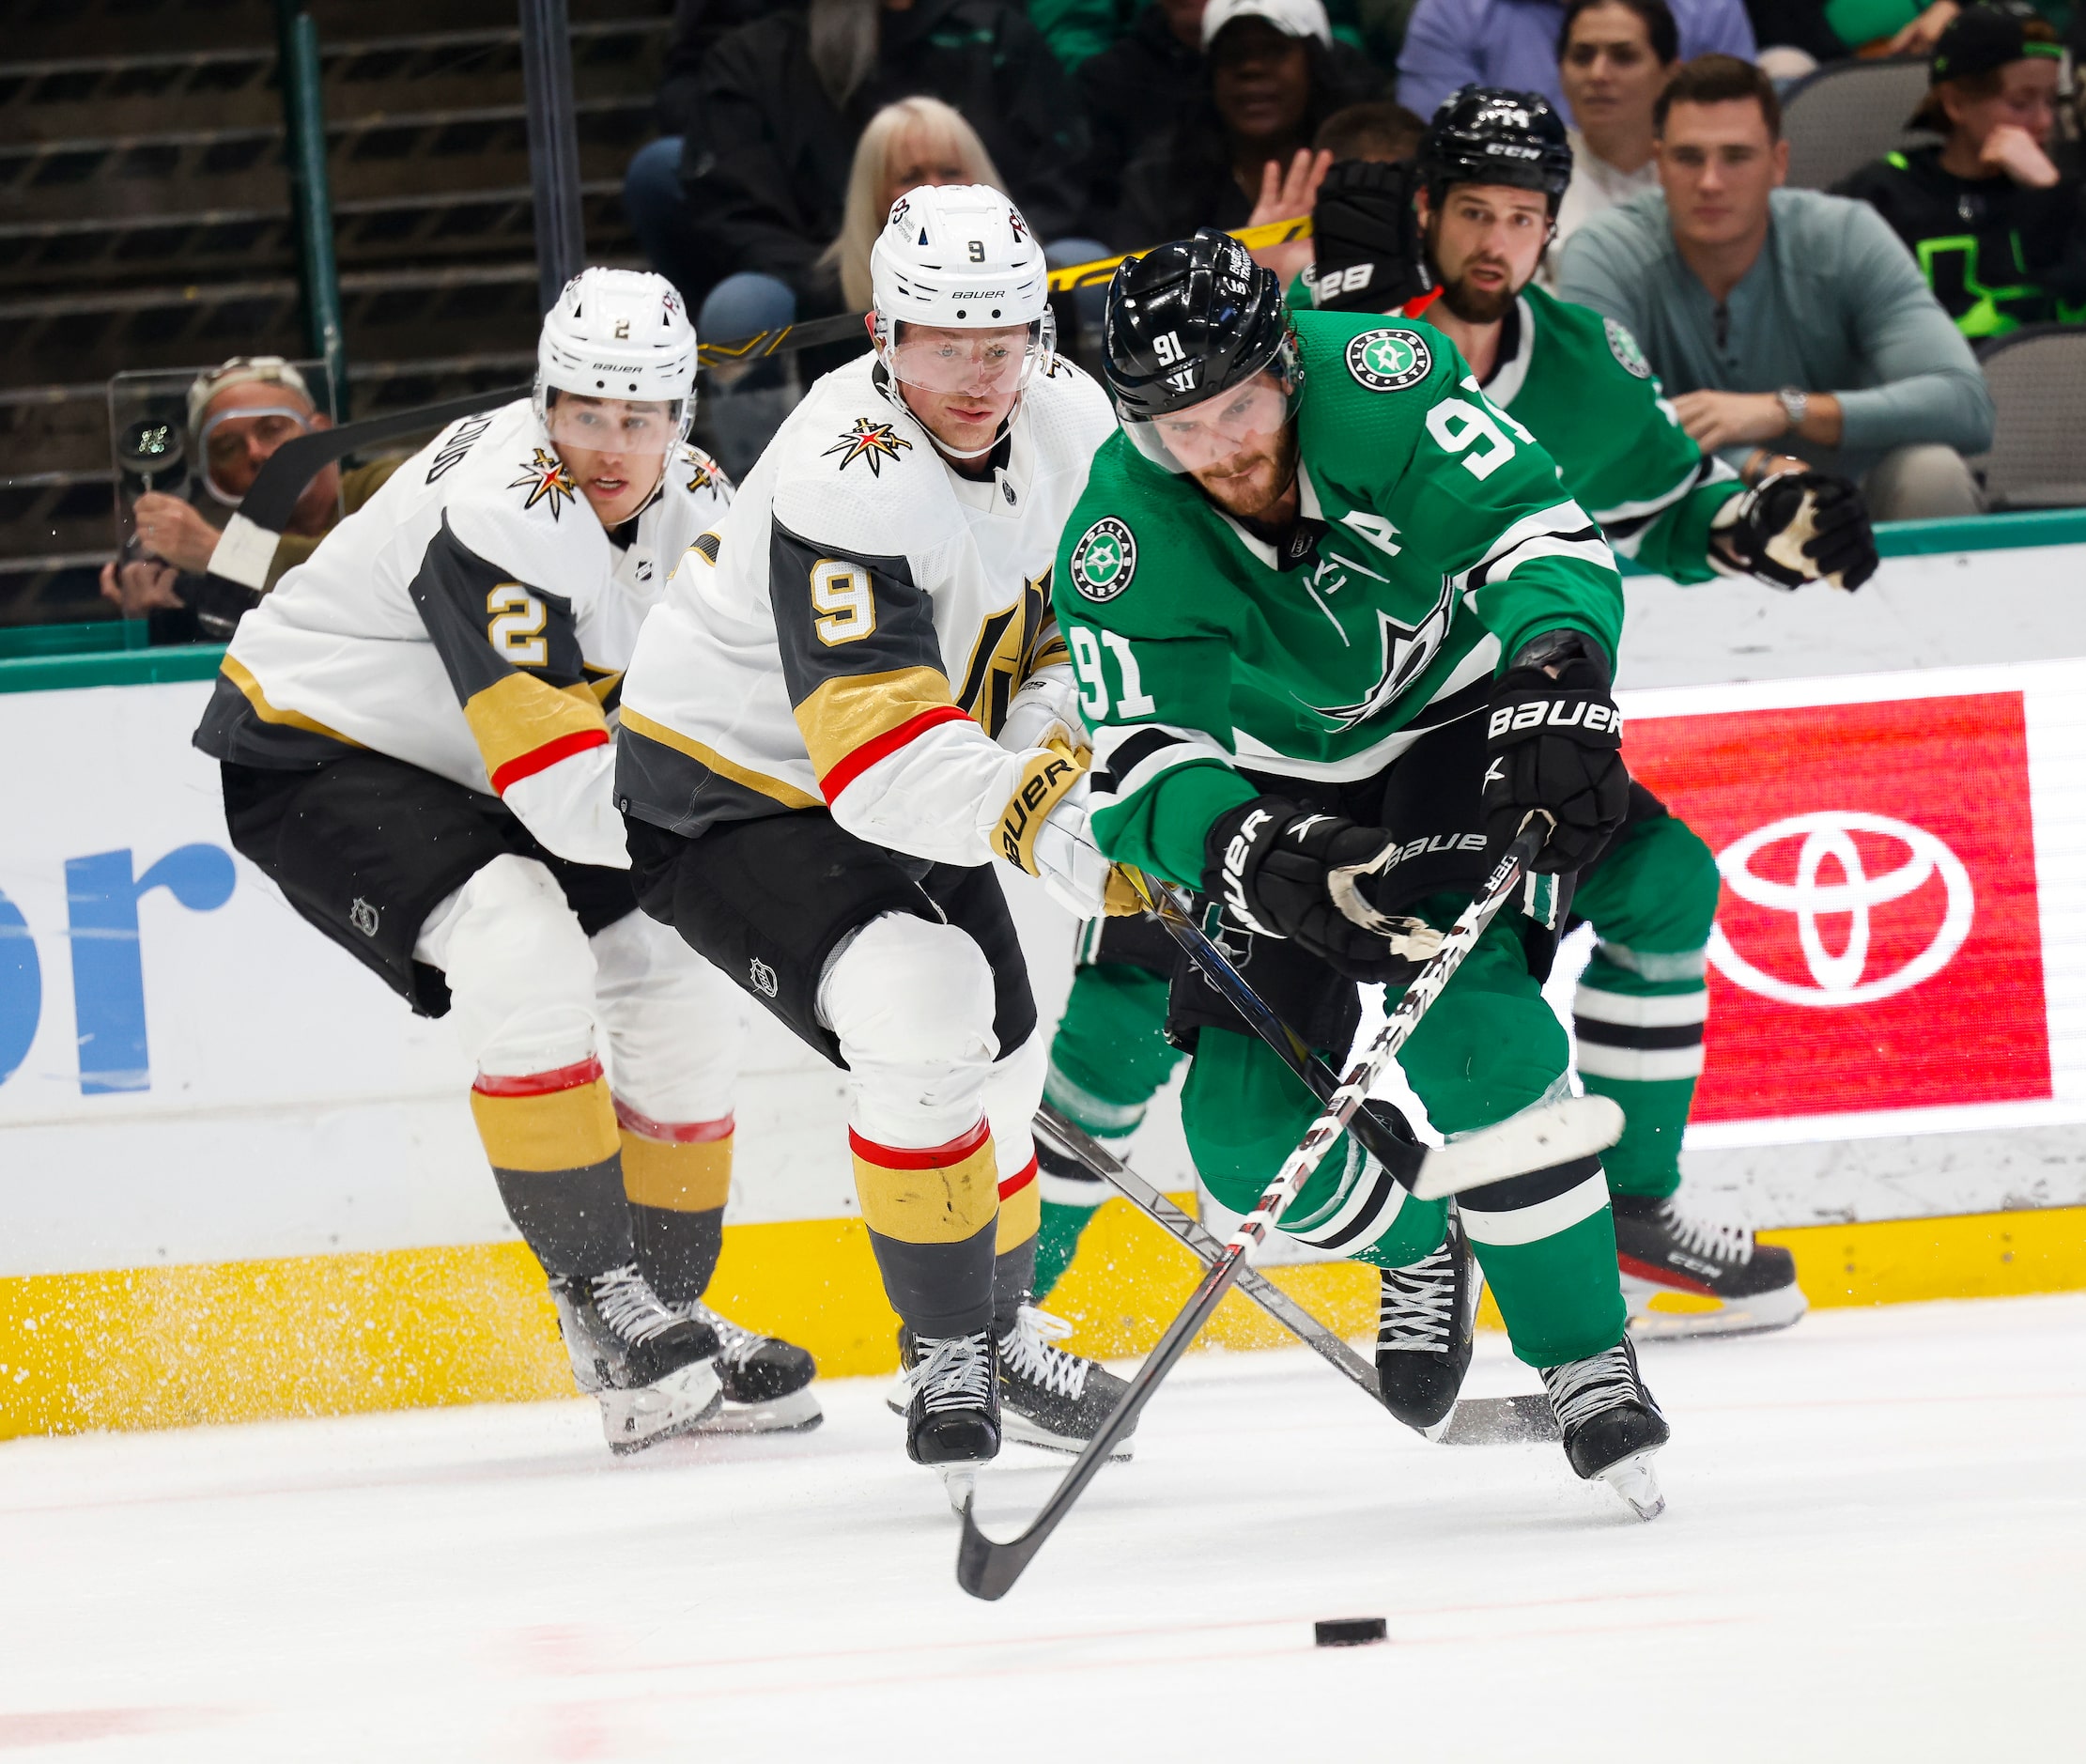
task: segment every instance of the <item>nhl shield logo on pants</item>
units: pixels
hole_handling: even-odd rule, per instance
[[[754,989],[769,998],[777,997],[779,989],[779,980],[775,969],[759,957],[753,957],[749,966],[749,981]]]
[[[1700,834],[1716,855],[1723,887],[1708,957],[1708,1029],[1693,1119],[1704,1123],[2037,1101],[2053,1094],[2025,709],[2017,690],[1838,703],[1699,715],[1635,715],[1626,727],[1624,753],[1633,774]]]
[[[351,904],[348,913],[349,920],[354,928],[365,936],[373,937],[378,934],[380,919],[380,910],[359,895]]]

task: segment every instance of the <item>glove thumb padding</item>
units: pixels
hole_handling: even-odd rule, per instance
[[[1513,841],[1531,811],[1547,811],[1554,825],[1533,868],[1543,874],[1575,871],[1600,848],[1628,812],[1629,775],[1620,756],[1621,724],[1599,668],[1584,659],[1567,662],[1554,678],[1542,667],[1511,668],[1494,684],[1487,732],[1487,767],[1482,788],[1487,841],[1494,858]]]

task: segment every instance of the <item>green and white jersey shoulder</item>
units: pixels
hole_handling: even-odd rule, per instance
[[[1713,455],[1705,456],[1681,426],[1639,344],[1626,327],[1583,304],[1562,302],[1532,284],[1518,299],[1511,354],[1503,357],[1484,387],[1489,396],[1537,437],[1559,463],[1567,487],[1600,524],[1612,547],[1647,568],[1685,583],[1710,578],[1708,533],[1715,515],[1744,487],[1730,468]]]
[[[1531,432],[1484,396],[1451,343],[1429,326],[1343,313],[1299,313],[1295,320],[1305,372],[1298,411],[1302,515],[1284,555],[1116,435],[1103,444],[1061,542],[1053,592],[1094,741],[1093,827],[1105,852],[1182,882],[1199,878],[1203,836],[1215,815],[1258,793],[1239,770],[1325,782],[1358,781],[1384,768],[1428,729],[1482,705],[1503,658],[1548,628],[1581,628],[1615,652],[1623,612],[1611,550]]]

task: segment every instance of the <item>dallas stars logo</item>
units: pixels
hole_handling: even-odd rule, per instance
[[[538,448],[533,451],[533,460],[520,468],[522,475],[512,481],[509,487],[529,489],[524,503],[525,510],[533,508],[538,503],[548,499],[552,518],[558,518],[564,503],[577,499],[577,487],[562,461],[553,454]]]
[[[912,451],[912,441],[895,435],[891,424],[875,422],[867,417],[859,417],[822,456],[841,456],[838,470],[843,471],[858,458],[866,460],[873,476],[880,476],[881,461],[887,457],[896,459],[902,451]]]
[[[1097,602],[1110,600],[1127,589],[1136,567],[1136,546],[1130,529],[1120,520],[1108,516],[1090,526],[1074,548],[1070,560],[1070,572],[1074,588],[1085,597]]]
[[[1349,704],[1311,708],[1346,729],[1356,726],[1387,708],[1423,674],[1438,655],[1448,629],[1456,596],[1453,582],[1445,580],[1436,605],[1416,627],[1404,626],[1379,611],[1380,663],[1378,680],[1359,700]]]
[[[1417,333],[1401,329],[1381,329],[1362,333],[1350,340],[1344,357],[1352,377],[1367,390],[1378,392],[1398,391],[1425,379],[1432,366],[1430,349]]]

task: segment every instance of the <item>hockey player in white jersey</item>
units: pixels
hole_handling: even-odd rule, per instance
[[[1044,259],[1018,210],[988,186],[918,188],[896,201],[873,249],[873,353],[819,379],[750,472],[725,518],[697,537],[641,635],[626,683],[617,785],[641,901],[807,1043],[850,1074],[856,1184],[909,1369],[908,1452],[945,1470],[953,1488],[1007,1436],[1074,1450],[1114,1406],[1120,1381],[1055,1346],[1027,1304],[1039,1205],[1030,1121],[1040,1096],[1044,1046],[997,865],[1023,868],[1079,916],[1103,912],[1114,874],[1085,837],[1085,764],[1066,657],[1048,609],[1057,535],[1114,420],[1099,387],[1054,353]]]
[[[820,1416],[807,1353],[730,1323],[701,1302],[720,1246],[733,1140],[732,1092],[743,1025],[736,993],[676,937],[637,910],[621,820],[611,803],[613,719],[621,671],[675,555],[727,508],[730,486],[687,438],[697,342],[672,286],[657,276],[591,268],[570,282],[543,326],[535,395],[453,423],[240,623],[194,743],[220,761],[232,843],[276,883],[295,909],[428,1016],[450,1015],[477,1071],[470,1104],[508,1213],[547,1272],[577,1383],[599,1398],[610,1445],[627,1451],[694,1428],[736,1431],[812,1424]]]

